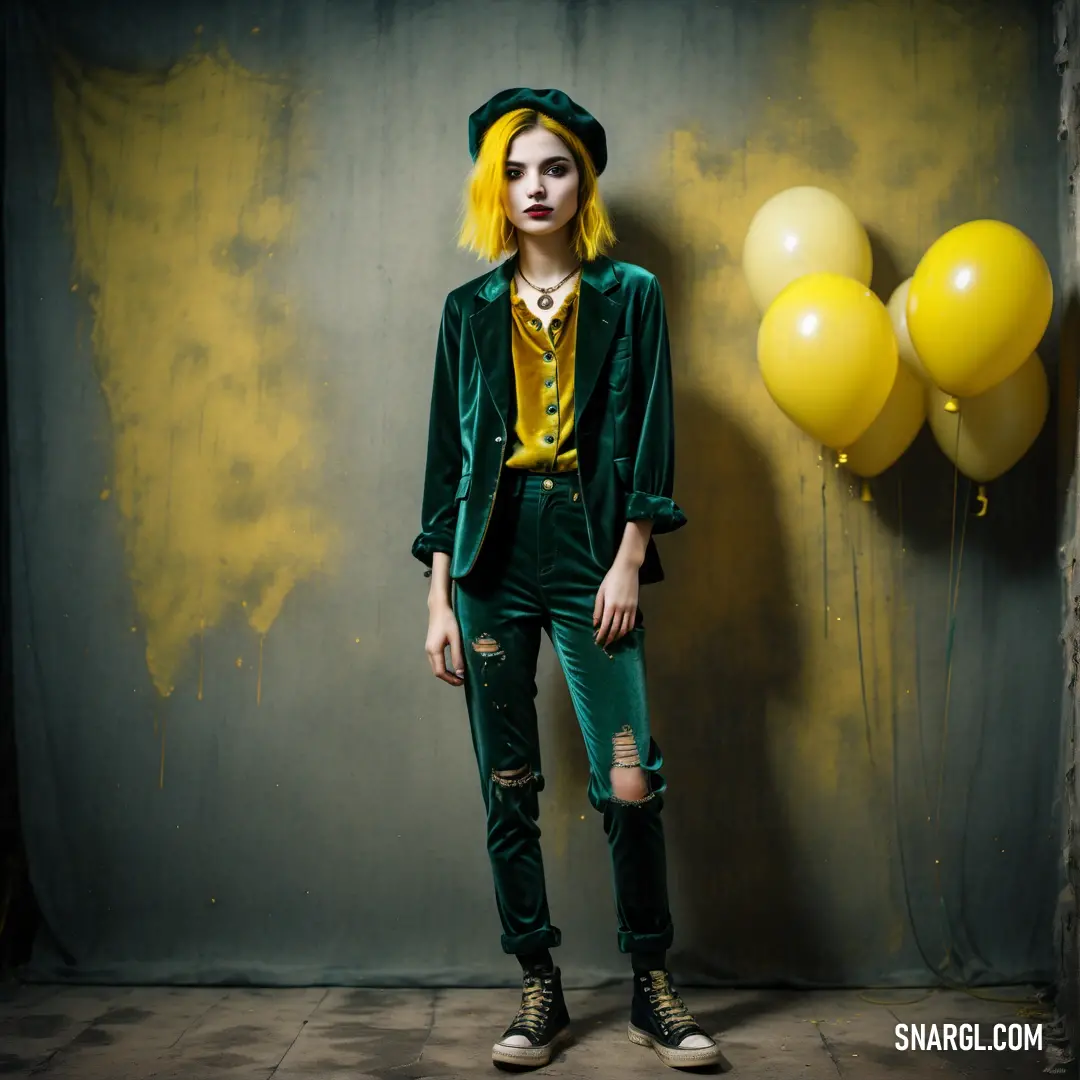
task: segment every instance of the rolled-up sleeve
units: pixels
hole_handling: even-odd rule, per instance
[[[412,555],[431,568],[435,552],[452,553],[456,524],[456,493],[460,479],[462,459],[458,402],[458,366],[460,331],[459,312],[449,295],[444,304],[436,348],[430,403],[424,488],[421,511],[421,530],[412,544]]]
[[[675,456],[673,387],[668,330],[663,295],[658,281],[654,276],[648,285],[644,299],[638,338],[640,370],[644,394],[639,442],[634,462],[632,490],[627,497],[626,520],[652,520],[654,534],[672,532],[686,524],[687,517],[673,499]]]

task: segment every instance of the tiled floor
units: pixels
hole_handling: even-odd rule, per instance
[[[0,1076],[92,1080],[295,1080],[452,1079],[499,1076],[490,1061],[490,1047],[518,1006],[516,990],[445,990],[154,988],[12,986],[0,990]],[[702,1025],[719,1034],[727,1061],[722,1070],[744,1078],[873,1079],[889,1077],[1045,1077],[1046,1064],[1058,1062],[1046,1027],[1043,1050],[895,1050],[895,1024],[978,1023],[982,1041],[993,1039],[994,1024],[1049,1025],[1053,1019],[1020,990],[958,992],[924,991],[829,992],[705,991],[689,988],[683,993]],[[631,1045],[626,1037],[628,986],[566,992],[576,1039],[539,1075],[596,1080],[674,1076],[650,1051]],[[1050,1071],[1072,1077],[1076,1066],[1068,1064]],[[988,1000],[1000,995],[1020,1004]]]

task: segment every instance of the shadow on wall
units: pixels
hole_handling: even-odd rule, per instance
[[[641,601],[649,631],[650,692],[657,738],[664,752],[670,792],[666,809],[673,891],[682,920],[672,959],[684,979],[773,981],[792,975],[808,978],[829,966],[807,921],[807,893],[799,884],[787,797],[778,788],[773,760],[783,749],[783,737],[769,704],[798,695],[801,655],[785,540],[776,509],[776,491],[768,461],[736,419],[692,394],[679,391],[676,396],[678,477],[677,496],[690,521],[682,533],[660,542],[668,579],[657,588],[644,590]]]
[[[687,365],[678,348],[687,314],[689,264],[666,247],[658,233],[625,211],[616,218],[619,259],[639,264],[656,274],[664,290],[672,341],[677,435],[676,499],[688,514],[688,525],[673,536],[659,538],[666,582],[642,590],[640,604],[647,628],[649,680],[654,732],[665,758],[664,774],[670,787],[664,810],[676,939],[670,959],[678,977],[694,982],[772,982],[809,978],[833,968],[809,919],[807,900],[794,859],[787,801],[774,782],[773,757],[784,750],[769,703],[798,696],[801,656],[786,544],[776,506],[777,495],[769,459],[738,420],[684,387]],[[564,712],[553,724],[561,787],[584,788],[588,773],[569,699],[558,694]]]

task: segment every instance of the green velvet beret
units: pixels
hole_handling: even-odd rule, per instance
[[[499,92],[469,116],[469,151],[474,162],[477,158],[484,134],[499,117],[510,111],[521,108],[530,108],[546,114],[562,124],[579,137],[589,153],[598,175],[603,172],[607,162],[606,134],[603,127],[593,116],[558,89],[511,88]]]

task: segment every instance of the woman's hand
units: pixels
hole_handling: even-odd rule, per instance
[[[463,685],[464,663],[460,629],[452,604],[452,586],[450,576],[450,553],[440,551],[433,554],[431,581],[428,598],[429,624],[425,647],[434,676],[455,686]],[[451,652],[451,669],[447,671],[445,653],[448,645]]]
[[[620,546],[613,563],[599,588],[594,607],[593,626],[600,626],[593,640],[605,647],[634,629],[637,618],[639,590],[639,574],[651,534],[653,524],[651,520],[634,520],[626,523]]]
[[[593,639],[604,648],[628,633],[634,628],[637,616],[639,588],[639,567],[630,560],[617,558],[603,580],[598,590],[594,607],[593,626],[600,625]]]
[[[455,613],[448,602],[442,605],[430,605],[429,610],[429,625],[425,647],[433,673],[436,677],[454,686],[461,686],[464,681],[464,660],[460,629]],[[452,670],[447,670],[445,653],[446,647],[450,648]]]

